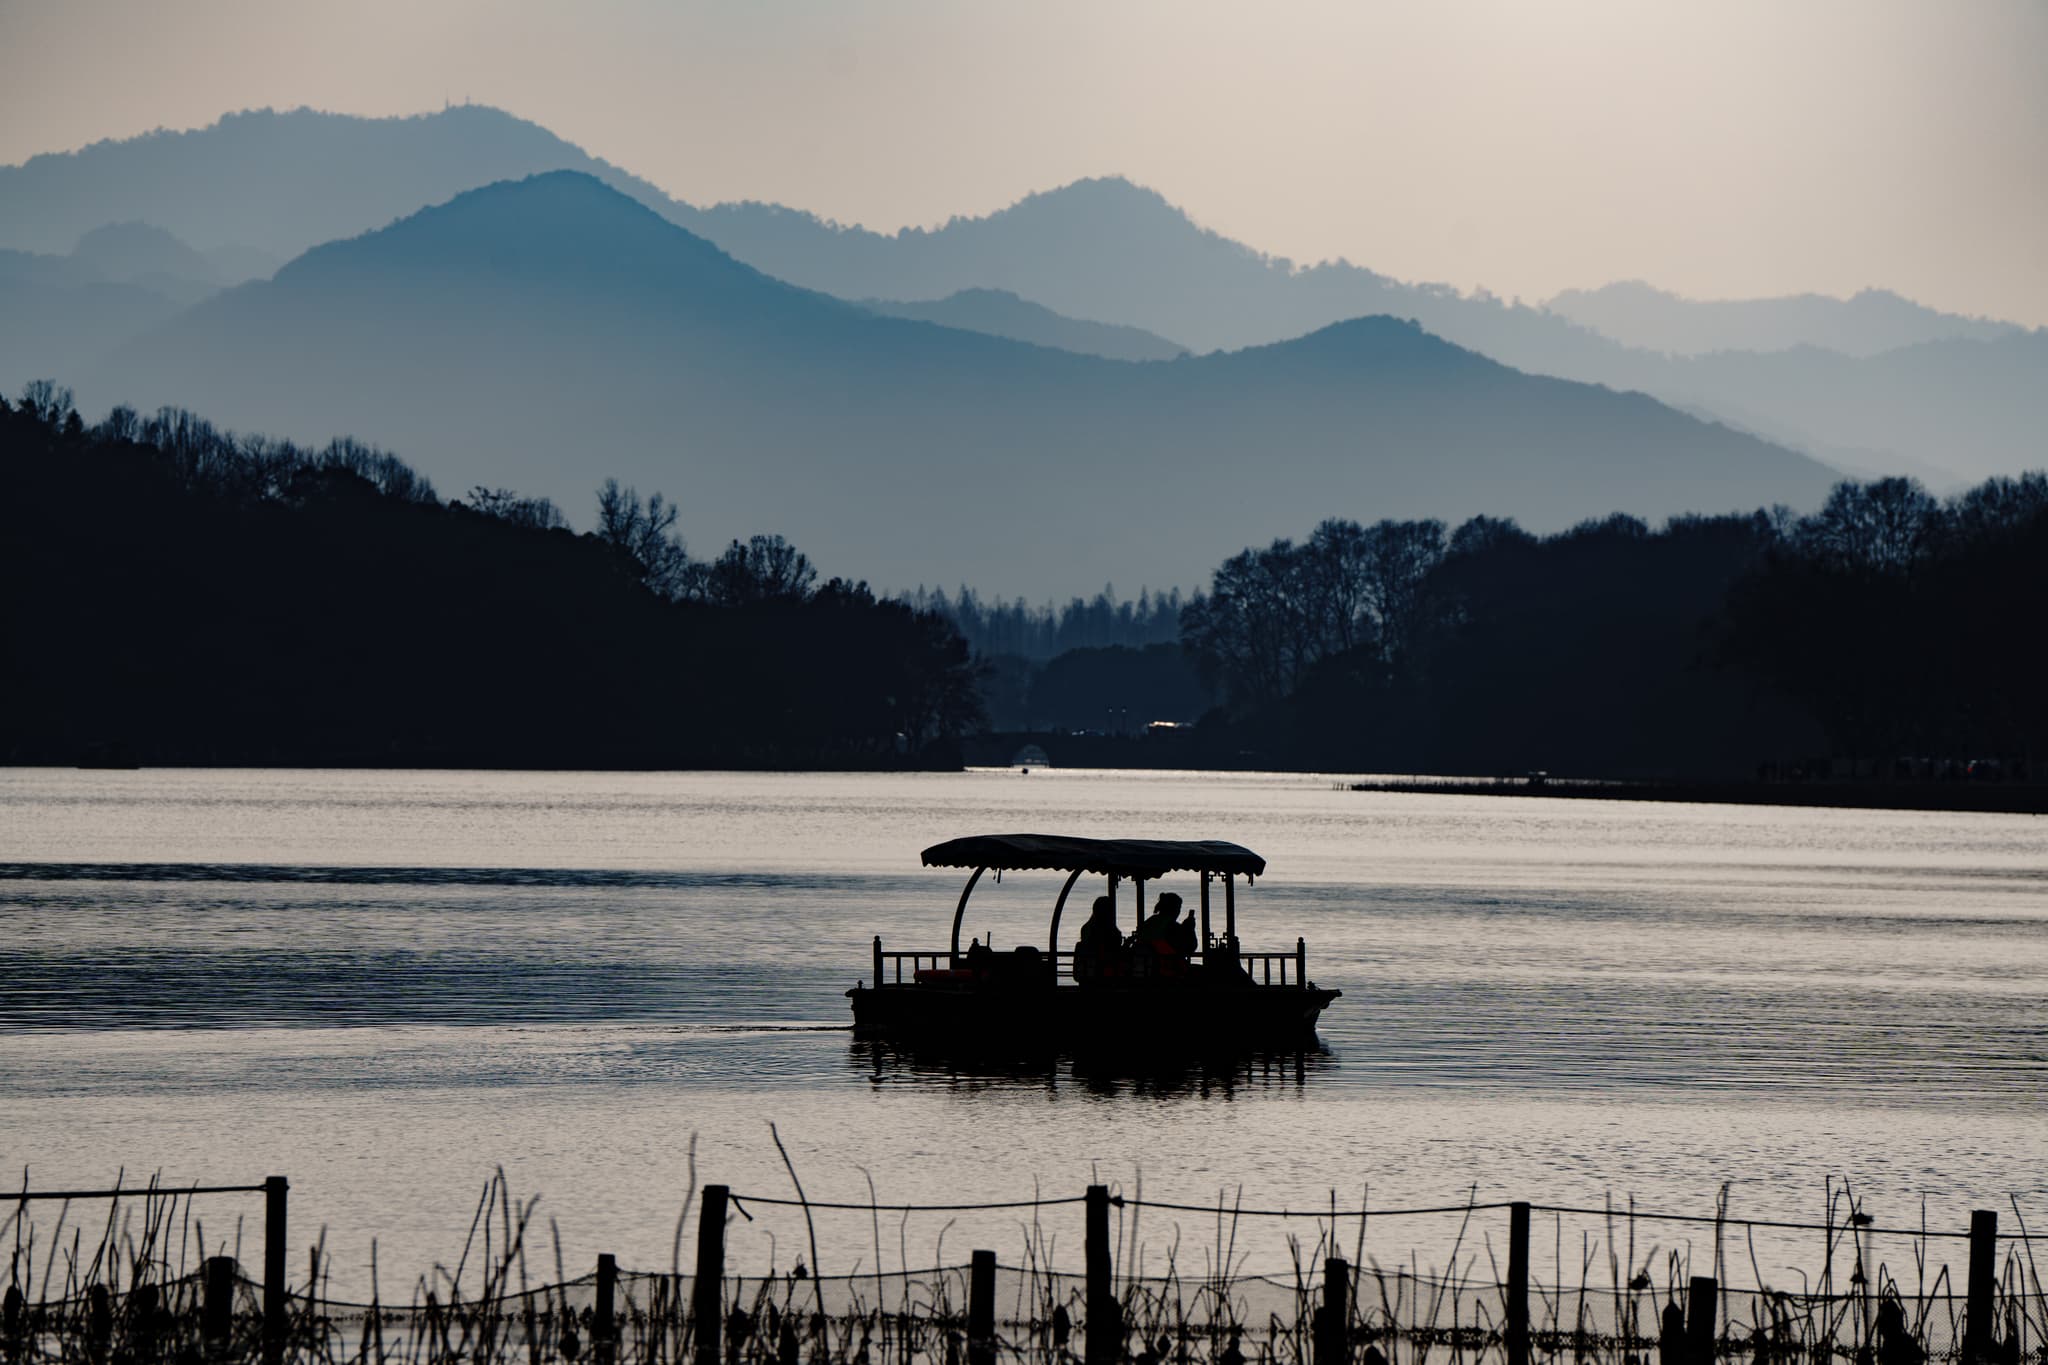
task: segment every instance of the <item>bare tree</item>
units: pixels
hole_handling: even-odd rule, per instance
[[[1182,642],[1201,669],[1239,703],[1262,704],[1288,694],[1320,655],[1318,618],[1327,612],[1316,604],[1309,586],[1308,555],[1284,538],[1263,549],[1249,549],[1225,561],[1212,575],[1210,593],[1187,606],[1182,615]]]
[[[1931,549],[1939,533],[1942,508],[1917,481],[1899,476],[1866,483],[1843,481],[1835,486],[1821,510],[1798,524],[1796,542],[1809,553],[1842,567],[1887,575],[1902,575]]]
[[[1446,547],[1445,525],[1439,520],[1401,521],[1383,520],[1370,529],[1365,538],[1362,595],[1376,625],[1381,659],[1389,663],[1402,655],[1415,638],[1424,581],[1444,558]]]
[[[492,489],[479,485],[470,490],[466,499],[469,506],[483,515],[520,527],[542,530],[566,529],[569,523],[551,499],[543,497],[524,497],[507,488]]]
[[[20,410],[44,425],[55,427],[63,425],[69,416],[75,414],[74,395],[70,388],[60,386],[47,379],[37,379],[25,385],[20,402]]]
[[[809,559],[780,535],[756,535],[743,543],[735,539],[706,572],[706,593],[711,600],[726,606],[758,601],[801,600],[809,595],[817,576]]]
[[[674,530],[680,510],[657,491],[643,503],[636,489],[608,478],[598,492],[598,538],[619,550],[633,563],[643,584],[663,599],[673,601],[697,594],[700,575],[690,559],[682,536]]]

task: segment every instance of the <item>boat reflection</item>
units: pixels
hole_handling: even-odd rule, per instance
[[[849,1046],[848,1065],[862,1072],[872,1085],[897,1084],[971,1092],[1010,1090],[1076,1091],[1091,1096],[1141,1095],[1231,1098],[1236,1093],[1301,1089],[1336,1070],[1339,1058],[1320,1042],[1308,1049],[1244,1049],[1151,1057],[1135,1053],[1075,1052],[1063,1049],[1017,1051],[857,1038]]]

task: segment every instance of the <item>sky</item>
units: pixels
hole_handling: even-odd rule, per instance
[[[1700,298],[1888,287],[1944,309],[2048,325],[2048,0],[1257,0],[577,0],[0,0],[0,164],[151,129],[200,126],[235,108],[304,106],[371,115],[422,112],[467,99],[519,113],[690,202],[767,199],[883,230],[984,212],[1085,175],[1122,174],[1159,190],[1209,228],[1301,262],[1342,257],[1388,274],[1538,300],[1564,288],[1637,277]]]

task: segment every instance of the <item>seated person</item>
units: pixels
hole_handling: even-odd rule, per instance
[[[1190,950],[1183,947],[1182,927],[1179,922],[1182,900],[1176,893],[1166,892],[1159,896],[1152,913],[1141,924],[1136,936],[1136,945],[1151,958],[1147,965],[1159,975],[1172,976],[1184,974]]]
[[[1136,939],[1142,943],[1163,943],[1176,950],[1179,940],[1178,920],[1183,900],[1176,893],[1164,892],[1157,899],[1153,912],[1144,919],[1137,932]]]
[[[1075,949],[1074,976],[1076,980],[1116,973],[1122,949],[1122,936],[1116,925],[1113,900],[1106,895],[1095,898],[1089,919],[1084,923]]]

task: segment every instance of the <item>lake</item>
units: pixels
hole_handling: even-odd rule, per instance
[[[324,1226],[339,1289],[362,1285],[374,1237],[387,1287],[458,1253],[481,1185],[497,1165],[555,1221],[571,1275],[607,1249],[629,1266],[667,1268],[696,1135],[697,1176],[765,1196],[791,1191],[767,1128],[774,1121],[811,1198],[941,1203],[1072,1195],[1096,1177],[1163,1199],[1307,1208],[1513,1199],[1709,1213],[1723,1184],[1737,1214],[1817,1220],[1841,1179],[1885,1223],[1961,1227],[1975,1206],[2048,1216],[2048,825],[2035,817],[1355,793],[1334,776],[1055,771],[918,774],[677,774],[0,769],[0,1157],[38,1186],[106,1185],[120,1170],[189,1184],[290,1176],[296,1242]],[[853,1043],[844,990],[869,973],[869,947],[943,947],[962,874],[919,868],[919,848],[963,833],[1021,831],[1238,840],[1267,857],[1270,873],[1238,900],[1247,950],[1307,948],[1310,977],[1345,992],[1324,1018],[1325,1052],[1204,1076],[1138,1082],[1061,1067],[986,1075],[921,1064]],[[887,1246],[866,1212],[818,1220],[826,1270],[964,1259],[969,1244],[1016,1249],[1019,1214],[886,1217]],[[1057,874],[1014,874],[976,890],[963,933],[1042,943]],[[735,1260],[789,1265],[806,1233],[789,1211],[759,1206],[734,1231]],[[1448,1254],[1443,1221],[1376,1226],[1368,1250],[1387,1260]],[[241,1217],[254,1245],[261,1201],[202,1200],[212,1242]],[[1286,1264],[1279,1222],[1242,1234],[1256,1271]],[[1080,1259],[1078,1210],[1046,1212],[1062,1263]],[[1186,1219],[1191,1245],[1214,1221]]]

